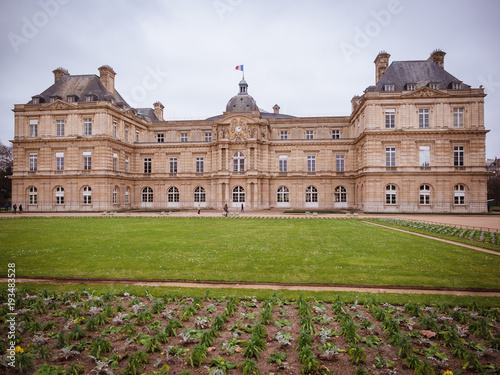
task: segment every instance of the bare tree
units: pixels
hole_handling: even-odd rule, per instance
[[[11,176],[13,171],[13,150],[12,146],[8,146],[0,142],[0,203],[0,207],[4,207],[5,203],[10,202],[12,191],[12,183],[8,176]]]

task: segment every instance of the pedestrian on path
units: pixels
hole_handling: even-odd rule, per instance
[[[227,202],[224,206],[224,211],[226,218],[228,215],[228,207]]]
[[[200,214],[201,210],[201,208],[199,204],[198,206],[198,216]]]
[[[22,214],[22,209],[23,211],[22,205],[21,203],[19,206],[19,213]]]
[[[13,211],[15,215],[17,212],[17,204],[14,203],[13,207]]]
[[[244,212],[244,205],[242,202],[241,208],[241,212]]]

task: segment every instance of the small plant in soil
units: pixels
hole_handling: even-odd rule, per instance
[[[285,361],[287,357],[287,354],[284,352],[275,352],[277,353],[272,353],[268,361],[268,363],[274,363],[281,367]]]
[[[35,375],[60,375],[65,374],[64,370],[59,366],[54,366],[46,364],[41,365],[34,374]]]
[[[279,331],[275,336],[275,338],[281,346],[282,345],[291,345],[291,342],[293,339],[290,332],[285,332]]]
[[[208,351],[206,346],[201,344],[197,344],[192,350],[191,353],[186,360],[189,365],[194,368],[195,367],[199,367],[205,360],[208,354]]]
[[[224,373],[222,374],[227,374],[227,370],[230,370],[236,368],[236,366],[234,362],[228,361],[224,359],[219,355],[217,358],[211,360],[209,364],[210,369],[211,368],[215,368],[220,370]]]
[[[247,358],[244,362],[240,363],[238,366],[242,368],[243,372],[243,375],[261,375],[260,371],[259,370],[255,361]]]
[[[128,375],[138,375],[139,373],[139,369],[144,365],[148,363],[149,359],[149,355],[146,353],[142,351],[137,351],[137,352],[130,356],[123,374]]]

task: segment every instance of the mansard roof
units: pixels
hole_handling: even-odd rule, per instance
[[[137,116],[147,121],[152,121],[150,122],[156,121],[160,121],[157,117],[153,109],[149,108],[135,108],[134,110],[133,108],[133,113]]]
[[[82,102],[86,101],[86,96],[90,95],[94,95],[97,101],[112,101],[114,98],[115,103],[127,109],[129,106],[120,94],[116,91],[113,93],[108,92],[97,75],[92,74],[90,75],[68,75],[64,76],[36,97],[42,98],[44,102],[49,102],[50,97],[56,96],[66,100],[68,96],[76,96],[75,101]],[[32,104],[31,100],[28,104]]]
[[[400,91],[407,90],[406,84],[415,84],[417,89],[431,84],[436,85],[435,88],[439,90],[451,89],[453,83],[461,83],[461,88],[469,90],[470,86],[462,83],[461,81],[434,62],[429,60],[421,60],[419,61],[396,61],[392,62],[376,86],[369,86],[365,91],[384,91],[385,85],[394,85],[394,91]]]

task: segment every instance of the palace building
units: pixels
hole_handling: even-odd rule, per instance
[[[351,115],[328,117],[297,117],[280,113],[280,107],[275,105],[272,112],[263,111],[249,93],[247,83],[243,78],[236,95],[229,100],[222,114],[204,120],[182,121],[164,121],[163,106],[159,101],[150,108],[131,108],[115,88],[115,72],[110,66],[99,67],[99,75],[71,75],[63,68],[54,69],[54,84],[25,104],[15,105],[13,203],[22,204],[26,211],[100,211],[193,209],[199,207],[221,209],[227,203],[229,207],[250,209],[339,210],[356,210],[368,212],[477,213],[487,212],[487,173],[485,159],[484,92],[483,88],[473,88],[447,72],[444,67],[445,52],[436,49],[427,60],[389,62],[390,54],[381,51],[375,60],[375,84],[366,88],[362,96],[353,96]]]

